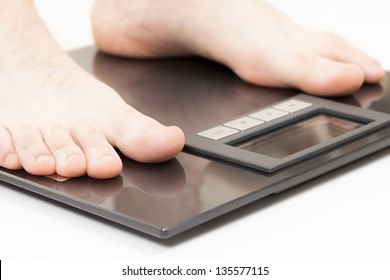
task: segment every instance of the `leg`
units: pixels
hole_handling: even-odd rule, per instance
[[[190,0],[186,1],[164,0],[159,1],[143,0],[96,0],[93,12],[93,29],[97,45],[104,51],[119,55],[138,57],[153,57],[194,54],[208,58],[227,65],[243,79],[258,85],[277,87],[294,87],[309,93],[320,95],[339,95],[352,92],[361,86],[363,82],[376,83],[382,78],[383,72],[379,63],[338,36],[327,33],[314,33],[300,27],[262,0],[249,0],[244,2],[236,0],[218,0],[212,1]]]

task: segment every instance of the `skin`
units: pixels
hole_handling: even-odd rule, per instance
[[[55,173],[67,177],[76,177],[86,174],[95,178],[110,178],[120,174],[122,163],[114,147],[118,149],[128,157],[143,162],[161,162],[173,157],[182,150],[185,136],[179,127],[171,126],[167,127],[144,115],[122,100],[116,92],[81,69],[56,43],[37,14],[32,0],[0,0],[0,85],[0,166],[10,169],[24,169],[33,175],[47,175]],[[258,85],[276,87],[297,88],[314,95],[343,95],[353,92],[365,82],[376,83],[383,77],[384,73],[378,62],[336,35],[328,33],[314,33],[300,27],[262,0],[249,0],[245,2],[234,0],[217,0],[213,1],[197,0],[178,1],[170,0],[153,1],[143,0],[96,0],[92,13],[92,29],[97,45],[102,51],[119,56],[146,58],[192,55],[198,55],[225,64],[244,80]]]

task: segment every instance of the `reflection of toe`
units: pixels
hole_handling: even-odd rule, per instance
[[[94,196],[102,198],[106,198],[114,196],[121,192],[123,188],[123,180],[121,176],[117,176],[117,177],[107,180],[100,180],[96,179],[88,178],[88,180],[90,191]]]
[[[383,87],[379,84],[375,84],[377,85],[366,85],[364,86],[353,95],[354,97],[362,108],[366,108],[370,107],[373,102],[377,101],[382,99],[384,95],[384,91]]]
[[[122,191],[123,187],[123,181],[120,175],[114,178],[105,180],[94,179],[87,176],[82,177],[70,179],[66,181],[61,182],[57,182],[57,187],[60,191],[64,193],[78,198],[82,198],[83,200],[98,204],[102,202],[109,197],[115,196]]]
[[[144,192],[156,196],[163,196],[161,197],[173,196],[180,192],[184,187],[186,183],[186,175],[184,169],[178,160],[175,158],[163,163],[153,164],[143,164],[128,160],[125,164],[126,167],[123,172],[123,176],[131,182],[131,184],[138,188]]]

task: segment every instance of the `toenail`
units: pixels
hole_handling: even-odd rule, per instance
[[[46,154],[41,154],[36,157],[36,162],[37,164],[41,164],[46,163],[52,160],[52,157]]]
[[[81,156],[80,154],[76,153],[72,154],[71,154],[66,157],[66,161],[68,162],[70,161],[79,160]]]
[[[377,63],[372,63],[369,67],[369,69],[368,70],[371,75],[375,76],[379,74],[383,71],[381,66]]]
[[[11,152],[7,154],[6,154],[3,160],[4,163],[7,164],[12,164],[16,162],[17,162],[18,158],[16,154],[12,152]]]
[[[106,162],[110,161],[112,162],[116,160],[114,156],[110,155],[105,155],[99,158],[100,162]]]

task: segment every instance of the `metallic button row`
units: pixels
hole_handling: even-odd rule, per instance
[[[242,117],[215,127],[208,129],[196,134],[199,136],[214,140],[219,140],[226,137],[254,127],[262,124],[279,118],[289,114],[306,108],[311,106],[313,104],[295,99],[290,99],[290,100],[280,103],[276,105],[259,111],[254,113],[247,116]]]

